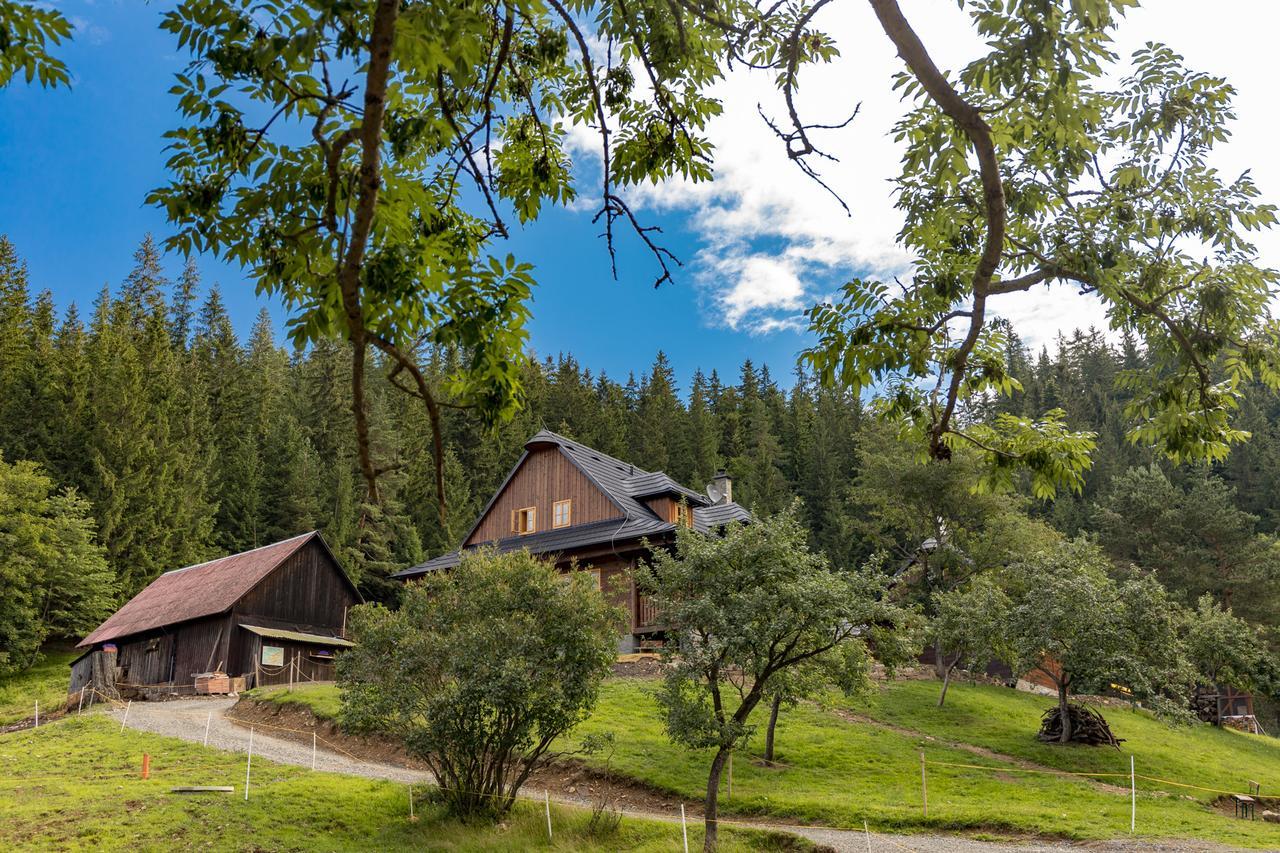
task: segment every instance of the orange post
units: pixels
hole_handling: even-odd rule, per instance
[[[150,763],[150,758],[149,754],[144,753],[142,759],[142,767],[141,778],[145,780],[149,779]]]

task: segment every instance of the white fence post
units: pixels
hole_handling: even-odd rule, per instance
[[[872,853],[871,838],[867,821],[864,818],[864,832],[866,840],[867,848],[867,853]]]
[[[313,743],[311,768],[314,772],[316,768],[317,734],[313,731]]]
[[[37,699],[35,702],[35,707],[34,726],[32,727],[38,728],[39,724],[39,704]]]
[[[550,843],[553,839],[552,830],[551,815],[549,801],[549,790],[544,789],[544,796],[548,837]]]
[[[83,708],[84,696],[85,689],[83,686],[79,694],[79,699],[77,711],[77,717],[81,714]]]
[[[244,799],[247,801],[249,797],[250,775],[253,743],[254,733],[254,729],[251,727],[248,751],[248,756],[246,768],[246,778]]]
[[[207,716],[205,733],[204,734],[203,745],[207,747],[210,730],[212,713],[213,712],[209,711]]]
[[[683,844],[684,853],[688,853],[689,849],[685,805],[681,802],[681,820]]]
[[[128,718],[129,712],[131,708],[131,698],[127,704],[125,713],[122,719],[122,725],[121,723],[120,733],[123,733]]]
[[[1136,780],[1134,760],[1134,756],[1131,754],[1131,834],[1136,831]]]

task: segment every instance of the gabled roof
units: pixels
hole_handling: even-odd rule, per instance
[[[131,599],[76,646],[84,647],[164,626],[217,614],[228,610],[286,560],[314,538],[332,555],[320,534],[313,531],[274,544],[164,573]],[[343,572],[343,578],[350,586],[350,581]]]
[[[532,450],[553,445],[621,510],[623,517],[479,543],[462,550],[486,546],[505,552],[524,549],[536,554],[552,554],[594,545],[623,543],[644,537],[657,538],[674,533],[676,525],[660,517],[640,499],[670,494],[687,501],[692,508],[693,528],[705,533],[730,521],[750,521],[750,514],[742,507],[733,502],[710,504],[706,497],[677,483],[664,472],[646,472],[630,464],[548,430],[541,430],[525,443],[525,452],[462,541],[468,540]],[[404,579],[455,566],[461,561],[462,551],[453,551],[392,575]]]

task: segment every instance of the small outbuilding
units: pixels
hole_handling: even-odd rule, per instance
[[[335,655],[353,644],[345,638],[347,611],[363,599],[319,533],[311,532],[256,549],[164,573],[124,605],[77,646],[86,652],[71,665],[70,693],[78,692],[106,669],[117,685],[148,691],[194,692],[200,676],[213,672],[226,674],[234,684],[243,678],[245,686],[333,680]]]

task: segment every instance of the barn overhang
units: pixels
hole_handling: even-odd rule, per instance
[[[341,647],[345,648],[354,647],[355,643],[349,640],[338,637],[272,628],[268,628],[240,622],[239,627],[259,636],[271,639],[287,640],[293,642],[305,644]]]

